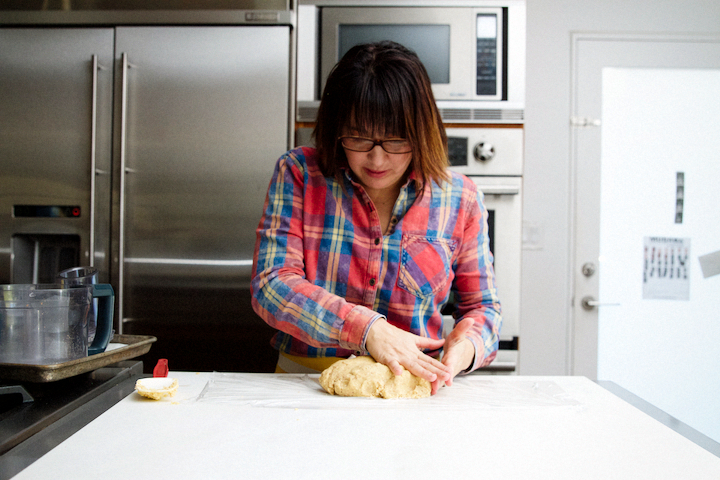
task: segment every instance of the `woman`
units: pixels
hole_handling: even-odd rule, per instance
[[[279,330],[272,343],[280,352],[277,371],[300,372],[321,371],[335,361],[353,354],[368,354],[398,375],[405,369],[431,382],[433,395],[443,385],[452,385],[453,376],[490,363],[496,354],[501,319],[487,234],[487,212],[473,182],[463,176],[447,171],[447,140],[425,69],[415,53],[392,41],[353,47],[334,68],[326,82],[313,135],[317,148],[302,147],[287,153],[278,161],[269,187],[255,249],[252,284],[253,308],[268,324]],[[441,311],[452,293],[456,301],[455,327],[444,339]]]

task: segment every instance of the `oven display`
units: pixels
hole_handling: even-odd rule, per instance
[[[452,137],[448,136],[448,158],[450,166],[467,166],[468,164],[467,156],[468,146],[468,137]]]

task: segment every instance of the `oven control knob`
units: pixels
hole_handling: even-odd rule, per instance
[[[491,160],[495,154],[495,150],[493,144],[482,142],[477,144],[474,148],[473,152],[474,156],[478,161],[485,162]]]

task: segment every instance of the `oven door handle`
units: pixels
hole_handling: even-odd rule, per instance
[[[520,195],[520,187],[513,185],[484,185],[478,184],[477,186],[479,190],[483,192],[484,195]]]

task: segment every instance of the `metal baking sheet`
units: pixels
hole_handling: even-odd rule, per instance
[[[101,353],[89,356],[84,358],[58,364],[46,365],[18,364],[0,363],[0,384],[8,381],[29,382],[34,383],[53,382],[84,373],[121,361],[136,357],[145,354],[150,350],[151,344],[157,340],[155,336],[125,335],[114,335],[110,343],[126,344],[125,346]]]

